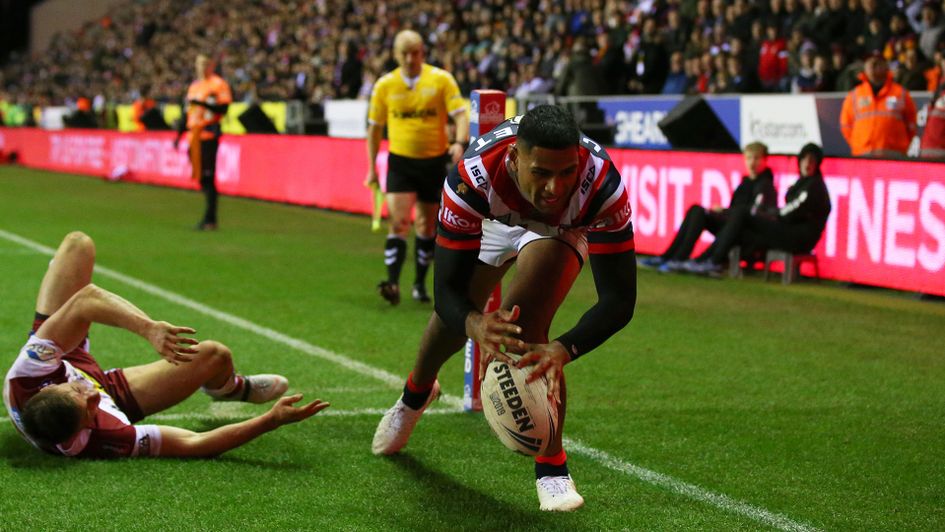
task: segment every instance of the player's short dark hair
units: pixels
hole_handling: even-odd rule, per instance
[[[47,444],[58,444],[65,441],[78,431],[81,419],[81,409],[67,394],[46,392],[48,393],[38,393],[29,399],[20,412],[20,420],[27,435],[34,439]]]
[[[520,121],[516,141],[526,149],[530,149],[536,146],[549,149],[564,149],[577,146],[580,141],[580,131],[572,116],[566,109],[552,105],[538,105],[527,112]]]

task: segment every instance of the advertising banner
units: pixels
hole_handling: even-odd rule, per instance
[[[634,148],[668,150],[672,147],[657,125],[683,98],[679,96],[668,96],[666,97],[614,99],[600,100],[597,105],[604,113],[605,122],[614,127],[614,142],[617,146]]]
[[[741,110],[740,137],[742,145],[757,141],[765,143],[771,153],[797,153],[803,145],[811,142],[822,144],[816,104],[813,95],[749,95],[741,97]]]
[[[816,248],[821,275],[826,278],[945,296],[945,165],[938,163],[839,158],[826,158],[823,169],[833,208],[821,241]],[[367,169],[363,140],[292,136],[241,135],[223,137],[218,154],[218,185],[221,193],[365,214],[371,213],[371,193],[361,185]],[[745,169],[741,155],[612,149],[608,150],[630,193],[638,252],[657,255],[668,247],[690,204],[726,206]],[[183,146],[177,152],[171,148],[172,133],[125,134],[90,130],[47,131],[29,128],[0,128],[0,151],[17,153],[24,166],[104,177],[124,172],[126,180],[191,189],[199,188],[190,178],[190,165]],[[787,189],[798,177],[796,157],[772,155],[769,159],[781,201]],[[385,174],[386,146],[382,145],[380,174]],[[705,247],[712,237],[705,234],[700,245]]]
[[[604,114],[604,119],[607,124],[614,127],[614,142],[616,146],[630,148],[668,150],[672,147],[659,128],[658,123],[678,104],[682,101],[683,96],[673,95],[671,96],[648,96],[602,99],[597,102],[598,107]],[[706,101],[735,140],[739,142],[740,130],[739,119],[740,113],[739,98],[728,96],[708,96]]]

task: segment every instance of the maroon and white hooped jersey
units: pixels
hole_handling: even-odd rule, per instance
[[[567,206],[556,220],[542,214],[522,196],[506,167],[508,148],[515,142],[520,116],[506,121],[470,145],[459,164],[451,170],[444,183],[439,218],[437,244],[452,249],[479,249],[482,232],[482,220],[489,219],[511,226],[520,226],[546,236],[555,236],[561,232],[578,229],[587,231],[588,249],[591,254],[618,253],[634,249],[629,197],[621,178],[603,147],[582,135],[579,147],[579,179]]]
[[[86,458],[110,458],[157,455],[160,449],[160,429],[154,425],[133,425],[102,383],[109,381],[109,372],[103,372],[93,357],[89,353],[89,343],[87,339],[79,347],[66,354],[56,343],[32,334],[22,348],[5,378],[3,390],[3,399],[9,415],[18,432],[29,442],[38,448],[56,454]],[[26,435],[20,419],[20,410],[32,396],[48,385],[76,381],[86,381],[100,393],[99,407],[91,426],[81,430],[71,439],[61,444],[53,446],[40,443]]]

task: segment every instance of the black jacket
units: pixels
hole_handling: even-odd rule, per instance
[[[785,205],[779,210],[778,221],[784,224],[784,229],[788,237],[796,244],[795,249],[804,250],[810,250],[817,244],[825,227],[831,208],[830,197],[822,176],[819,172],[812,176],[802,177],[788,189],[785,199]]]
[[[773,175],[771,169],[767,168],[754,179],[744,176],[733,194],[729,208],[745,207],[753,213],[758,212],[774,212],[777,208],[777,194],[773,182]]]

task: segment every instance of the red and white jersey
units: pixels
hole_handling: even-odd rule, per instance
[[[108,378],[88,352],[89,343],[87,338],[79,347],[67,354],[53,341],[40,338],[33,334],[23,347],[6,376],[3,389],[3,399],[9,415],[18,432],[33,445],[48,452],[69,456],[89,458],[109,458],[157,455],[160,449],[160,431],[156,425],[132,425],[126,415],[117,405],[114,399],[100,382]],[[80,430],[72,439],[54,446],[35,441],[26,435],[21,423],[20,410],[32,396],[48,385],[77,381],[83,380],[94,386],[101,396],[99,407],[91,426]]]
[[[550,219],[541,213],[521,195],[506,166],[508,148],[515,142],[520,116],[503,123],[471,144],[460,163],[449,173],[444,184],[439,217],[437,244],[450,249],[477,249],[480,245],[483,219],[491,219],[512,227],[519,226],[546,236],[554,236],[563,231],[582,229],[587,231],[588,249],[591,254],[618,253],[634,249],[629,197],[621,178],[603,147],[583,135],[579,146],[579,179],[567,206],[557,219]]]

